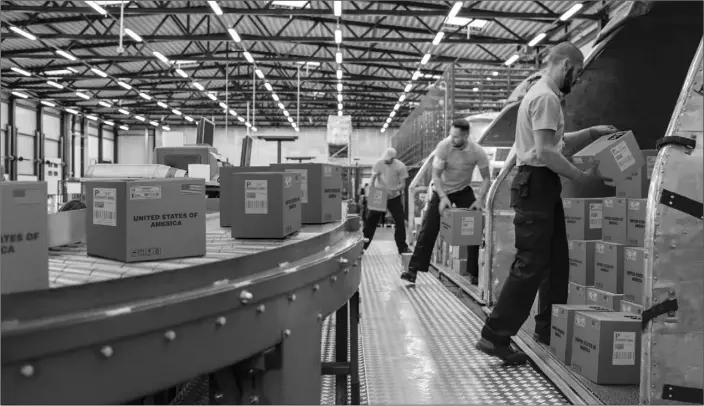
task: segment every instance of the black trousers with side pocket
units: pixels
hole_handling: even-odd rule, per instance
[[[511,186],[511,206],[515,211],[514,223],[516,255],[509,274],[499,295],[497,302],[482,331],[482,337],[497,345],[509,345],[511,337],[516,335],[528,317],[537,293],[539,293],[535,332],[540,335],[550,335],[551,309],[553,304],[565,304],[567,300],[569,277],[569,258],[563,206],[561,196],[561,184],[559,176],[547,167],[520,166]]]
[[[430,265],[430,261],[433,249],[440,230],[441,216],[439,212],[439,207],[440,199],[437,193],[433,192],[426,214],[421,226],[413,254],[409,262],[409,269],[418,272],[427,272]],[[469,186],[461,190],[447,195],[449,200],[458,208],[469,208],[476,200],[473,189]],[[478,277],[479,246],[467,246],[467,265],[468,271],[471,276]]]

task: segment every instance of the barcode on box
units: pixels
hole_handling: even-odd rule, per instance
[[[116,209],[117,203],[117,196],[116,189],[106,188],[93,188],[93,225],[116,226],[116,221],[117,213]]]
[[[589,225],[590,229],[602,229],[602,204],[598,203],[593,203],[589,205],[590,210],[589,215]]]
[[[245,189],[244,193],[245,197],[245,214],[268,214],[268,180],[245,180]]]
[[[635,365],[636,332],[614,332],[612,365]]]

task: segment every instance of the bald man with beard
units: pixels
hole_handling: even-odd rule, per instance
[[[551,49],[543,76],[528,90],[519,107],[517,117],[514,149],[518,171],[512,182],[510,196],[511,206],[515,211],[515,258],[494,309],[487,319],[476,348],[485,353],[499,358],[507,364],[525,363],[528,359],[526,354],[511,348],[510,341],[517,333],[528,317],[537,293],[539,294],[534,338],[549,346],[550,336],[551,310],[553,304],[565,304],[567,300],[569,272],[568,245],[562,201],[560,175],[580,183],[604,182],[594,167],[586,171],[581,171],[570,163],[562,153],[568,151],[574,153],[600,137],[618,131],[613,126],[597,126],[571,133],[564,133],[564,121],[561,98],[570,92],[583,67],[584,58],[580,50],[570,42],[564,42]]]

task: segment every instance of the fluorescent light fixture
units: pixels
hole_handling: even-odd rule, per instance
[[[314,61],[308,61],[306,62],[296,62],[300,65],[315,66],[320,66],[320,62]]]
[[[204,89],[203,85],[197,82],[193,82],[192,85],[197,89],[201,91],[204,91]]]
[[[253,132],[257,132],[258,131],[257,128],[252,126],[251,129]]]
[[[243,55],[248,62],[250,63],[254,63],[254,60],[252,56],[248,51],[244,51],[243,54]]]
[[[340,110],[339,112],[338,110],[338,116],[342,116],[343,114],[344,113]]]
[[[130,115],[130,112],[125,109],[121,108],[119,108],[118,111],[119,112],[122,114],[126,115]]]
[[[108,76],[108,74],[101,70],[97,68],[91,68],[91,71],[95,73],[95,74],[104,78]]]
[[[129,127],[125,125],[121,125],[120,127],[119,125],[119,129],[121,129],[125,131],[129,130]]]
[[[401,103],[406,99],[406,95],[404,94],[402,94],[399,98],[399,103]]]
[[[76,57],[69,53],[65,51],[61,50],[57,50],[56,53],[57,54],[67,59],[72,61],[76,61],[77,59]]]
[[[226,109],[228,108],[227,104],[223,103],[225,102],[220,102],[219,105],[221,108]]]
[[[192,117],[188,116],[184,116],[185,119],[190,122],[192,122],[195,120]]]
[[[67,108],[66,107],[65,111],[71,114],[78,115],[79,113],[79,111],[73,109]]]
[[[421,76],[421,72],[422,71],[419,70],[415,71],[412,77],[412,80],[416,80]]]
[[[217,96],[215,94],[211,93],[207,93],[207,97],[214,101],[218,100],[217,99]]]
[[[223,15],[223,11],[222,10],[218,4],[217,1],[208,1],[208,3],[215,14],[219,16]]]
[[[124,33],[131,37],[133,39],[138,42],[142,42],[143,41],[142,37],[132,30],[128,28],[124,28]]]
[[[138,120],[143,122],[147,120],[143,117],[138,115],[137,114],[134,118]]]
[[[146,100],[151,100],[152,98],[151,96],[143,92],[139,92],[139,96]]]
[[[474,87],[472,90],[474,91],[472,92],[478,92],[479,90],[479,88],[478,87]]]
[[[11,70],[22,75],[27,77],[31,77],[32,76],[31,73],[20,68],[15,67],[11,67]]]
[[[131,90],[132,88],[132,86],[122,81],[118,81],[117,84],[121,87],[122,87],[127,90]]]
[[[338,110],[343,110],[343,105],[344,104],[340,103],[338,105]]]
[[[398,110],[400,108],[400,104],[398,103],[394,106],[393,110]]]
[[[341,51],[338,51],[336,54],[336,62],[339,64],[341,64],[343,60]]]
[[[229,114],[236,117],[237,115],[237,114],[234,110],[230,109],[229,112]]]
[[[388,127],[388,123],[384,123],[383,127],[384,129]]]
[[[155,121],[149,121],[149,123],[153,126],[158,127],[159,125],[159,123]]]
[[[499,72],[497,71],[493,71],[492,74],[492,76],[498,76]]]
[[[294,127],[295,131],[298,132],[299,132],[299,128],[298,127]]]
[[[503,63],[508,66],[509,66],[516,62],[519,58],[519,56],[518,54],[514,54],[508,59]]]
[[[160,101],[159,102],[158,100],[157,105],[160,107],[166,109],[170,107],[165,103]]]
[[[265,85],[264,83],[265,88],[269,91],[273,91],[273,89],[270,83],[269,82],[265,82]]]
[[[404,89],[404,93],[406,93],[410,91],[411,90],[413,85],[410,83],[406,85]]]
[[[57,76],[64,75],[72,73],[72,71],[68,69],[60,69],[58,70],[54,70],[46,71],[45,70],[44,75],[49,76]]]
[[[431,54],[429,53],[427,54],[425,54],[421,61],[421,64],[424,65],[428,63],[431,57]]]
[[[285,106],[280,102],[279,101],[278,106],[281,110],[285,110]]]
[[[491,81],[493,79],[490,77],[486,77],[487,82],[488,81]]]
[[[157,51],[152,51],[153,55],[159,59],[161,61],[166,64],[170,64],[170,61],[161,53]]]
[[[174,113],[176,115],[181,116],[182,114],[182,112],[176,109],[172,109],[172,113]]]
[[[337,86],[337,90],[338,92],[342,92],[343,91],[343,87],[342,83],[338,83]]]
[[[392,119],[393,118],[388,117],[390,118],[387,118],[386,123],[391,123]]]
[[[575,14],[583,7],[583,3],[576,3],[576,4],[572,6],[572,7],[559,17],[559,20],[564,21],[568,20],[570,18]]]
[[[391,118],[395,117],[396,113],[396,111],[392,111],[390,114],[390,117],[393,117]]]
[[[528,46],[533,47],[534,47],[546,37],[546,33],[540,33],[534,37],[528,44]]]
[[[10,29],[16,33],[23,36],[24,37],[31,40],[37,40],[37,38],[33,35],[28,32],[21,29],[17,27],[13,26],[11,26]]]
[[[54,81],[49,80],[48,82],[47,80],[47,84],[54,87],[58,89],[63,89],[64,87],[64,86]]]
[[[444,32],[443,31],[439,31],[436,35],[432,42],[433,45],[437,45],[440,43],[444,36]]]
[[[292,123],[293,121],[293,120],[290,116],[286,118],[288,119],[288,121]]]
[[[102,106],[107,108],[111,108],[112,106],[113,105],[105,101],[99,101],[98,104]]]
[[[256,69],[255,72],[257,76],[261,79],[264,79],[265,77],[263,73],[260,69]]]
[[[95,1],[85,1],[86,4],[104,16],[108,15],[107,14],[107,11],[96,3]]]
[[[239,35],[234,28],[230,28],[229,27],[228,32],[233,40],[234,41],[238,43],[241,42],[241,39]]]
[[[280,100],[277,94],[273,93],[272,94],[272,98],[276,101],[278,102]]]
[[[481,29],[487,25],[489,21],[487,20],[478,19],[474,19],[469,25],[471,27]]]
[[[290,114],[287,110],[284,110],[283,112],[284,116],[288,117]]]
[[[45,100],[42,100],[41,103],[42,104],[49,107],[54,107],[57,106],[53,103]]]
[[[188,74],[186,72],[179,68],[178,68],[175,70],[177,74],[184,78],[187,78],[188,76]]]
[[[21,98],[26,99],[29,97],[28,95],[17,91],[12,91],[14,92],[10,92],[14,95]]]
[[[448,20],[456,17],[459,12],[462,9],[464,1],[456,1],[449,13],[447,18]]]
[[[339,80],[341,80],[343,76],[342,70],[340,69],[338,69],[336,73],[338,81]]]
[[[383,128],[379,131],[382,133],[383,133],[387,130],[384,128]]]
[[[249,128],[253,127],[252,126],[252,124],[248,122],[246,122],[245,125]]]
[[[245,120],[242,116],[238,116],[237,118],[239,122],[244,122]]]
[[[337,44],[341,44],[342,42],[342,33],[340,29],[338,27],[335,31],[334,35],[335,37],[335,41]]]
[[[114,126],[114,122],[107,120],[102,121],[105,122],[103,123],[109,126]]]
[[[342,94],[338,94],[337,98],[338,102],[342,102],[343,98]]]
[[[169,131],[172,129],[168,126],[162,126],[163,130]]]
[[[89,100],[90,98],[90,96],[84,93],[80,92],[75,92],[75,94],[79,97],[84,98],[82,99]]]
[[[340,17],[342,14],[342,1],[333,1],[333,8],[334,14],[336,17]]]
[[[93,121],[97,121],[97,117],[92,115],[86,115],[85,117],[90,120]]]
[[[273,1],[274,6],[275,5],[287,7],[298,8],[308,7],[307,5],[308,1],[300,1],[280,0],[276,0],[278,1]]]

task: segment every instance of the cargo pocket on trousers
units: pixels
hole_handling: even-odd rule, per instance
[[[517,250],[539,251],[548,246],[552,230],[548,214],[539,212],[517,210],[514,217],[515,245]]]
[[[514,208],[514,207],[518,206],[521,200],[529,197],[529,190],[530,172],[523,172],[519,171],[515,176],[511,184],[510,193],[510,207]]]

